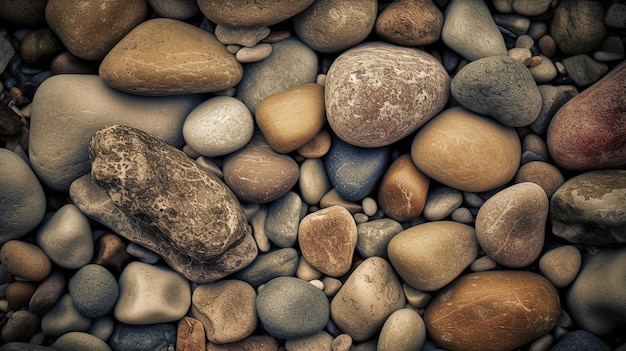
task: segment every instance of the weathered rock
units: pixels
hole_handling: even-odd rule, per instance
[[[111,48],[133,28],[145,20],[149,7],[146,0],[136,0],[128,1],[120,0],[108,1],[104,6],[100,0],[92,0],[77,2],[69,2],[61,0],[49,0],[45,12],[46,21],[50,27],[60,38],[68,49],[75,55],[81,58],[91,60],[100,60],[108,53]]]
[[[74,304],[69,293],[67,293],[60,297],[60,298],[54,306],[42,316],[41,323],[41,330],[45,335],[53,337],[58,337],[68,332],[77,331],[87,331],[93,319],[83,316]]]
[[[423,125],[444,107],[449,95],[449,77],[443,66],[432,56],[424,51],[381,42],[369,42],[342,53],[332,64],[328,72],[326,83],[326,108],[328,122],[338,137],[353,145],[363,147],[379,147],[388,145],[405,137]]]
[[[429,304],[424,315],[429,336],[441,347],[451,350],[494,350],[515,349],[549,332],[556,324],[559,318],[560,310],[559,295],[550,282],[538,274],[522,271],[493,271],[467,274],[439,293]]]
[[[294,276],[297,270],[299,253],[292,247],[288,248],[276,249],[260,255],[248,266],[242,270],[236,273],[233,277],[244,281],[256,288],[262,284],[264,284],[274,278],[284,276]]]
[[[198,320],[188,316],[186,316],[178,321],[176,340],[176,348],[180,350],[191,350],[206,351],[206,343],[205,332],[202,323]]]
[[[380,218],[382,219],[371,220],[357,225],[357,240],[356,249],[360,256],[365,259],[374,256],[385,258],[387,257],[387,247],[389,242],[396,234],[400,233],[403,229],[400,223],[390,218]]]
[[[102,62],[99,70],[100,76],[107,85],[122,91],[139,95],[156,96],[163,96],[213,92],[233,87],[240,81],[243,75],[243,69],[239,63],[212,34],[184,22],[171,19],[157,18],[144,22],[135,28],[110,50]]]
[[[149,325],[129,325],[122,323],[117,323],[108,343],[113,350],[140,351],[168,351],[174,349],[176,342],[176,327],[171,323],[161,323]]]
[[[626,244],[626,219],[623,215],[626,211],[626,170],[603,170],[586,172],[568,180],[555,192],[550,201],[550,218],[552,226],[552,233],[570,242],[609,247],[614,246],[620,246]]]
[[[25,342],[30,340],[38,331],[40,322],[40,317],[32,312],[27,310],[15,310],[6,320],[0,332],[0,339],[3,343],[18,342]]]
[[[608,70],[608,65],[597,61],[593,59],[588,55],[584,54],[580,54],[565,58],[561,61],[569,77],[573,80],[576,85],[585,87],[596,82],[606,74]]]
[[[198,4],[203,14],[212,22],[222,25],[234,27],[243,27],[266,26],[272,25],[287,19],[295,15],[305,9],[315,1],[313,0],[297,0],[288,2],[277,0],[266,0],[250,2],[245,0],[237,0],[233,1],[226,7],[221,0],[198,0]]]
[[[437,6],[430,0],[402,0],[400,1],[395,1],[387,6],[378,16],[376,20],[375,29],[377,34],[386,41],[396,44],[406,46],[419,46],[432,44],[439,40],[443,24],[443,15]]]
[[[519,14],[527,16],[538,16],[544,13],[549,9],[551,4],[551,0],[526,1],[522,0],[512,0],[512,6],[514,11]]]
[[[607,168],[618,168],[626,165],[626,109],[626,87],[623,83],[626,78],[626,62],[620,64],[599,81],[572,98],[558,110],[552,119],[547,132],[547,142],[550,153],[554,160],[559,166],[571,170],[580,171]]]
[[[505,126],[489,118],[468,111],[460,107],[453,107],[439,114],[426,125],[420,129],[414,138],[411,150],[412,158],[418,169],[431,178],[448,186],[462,191],[481,192],[495,189],[505,184],[513,178],[519,166],[521,155],[521,143],[517,134],[512,127]]]
[[[576,0],[565,0],[559,2],[554,12],[550,26],[550,34],[554,39],[560,51],[567,56],[578,54],[588,53],[598,47],[603,41],[606,34],[606,28],[604,22],[606,10],[603,4],[597,1],[587,0],[580,1]]]
[[[378,200],[380,207],[387,216],[400,222],[412,220],[419,216],[424,208],[427,196],[430,179],[419,170],[413,162],[409,154],[405,154],[396,159],[387,170],[379,185]]]
[[[29,301],[28,309],[34,313],[41,315],[53,306],[62,295],[65,290],[67,279],[64,274],[58,271],[54,271],[40,283]]]
[[[585,330],[574,330],[561,337],[549,351],[567,351],[580,350],[609,351],[611,350],[607,344],[595,335]],[[619,351],[620,347],[617,348]]]
[[[21,42],[19,48],[20,52],[20,56],[26,66],[43,69],[47,69],[55,56],[64,50],[64,47],[57,35],[49,28],[43,28],[34,30],[28,33]]]
[[[535,134],[545,135],[551,120],[555,113],[570,99],[578,93],[577,87],[570,85],[555,86],[549,85],[539,85],[538,87],[542,96],[542,108],[537,118],[529,127]]]

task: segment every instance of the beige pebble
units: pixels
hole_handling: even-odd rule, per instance
[[[512,48],[508,50],[508,55],[513,58],[522,63],[526,66],[528,66],[531,60],[532,54],[530,50],[525,48]]]
[[[267,43],[261,43],[251,47],[243,47],[237,51],[235,56],[238,61],[242,63],[246,63],[257,62],[262,60],[270,56],[272,52],[272,45]]]
[[[338,292],[342,285],[342,282],[338,279],[332,277],[326,276],[322,278],[322,282],[324,283],[324,292],[327,296],[331,297],[333,296]]]
[[[18,240],[9,240],[0,247],[0,262],[6,271],[15,276],[30,281],[40,281],[47,277],[51,270],[52,264],[50,260],[43,250],[34,244]]]
[[[492,258],[487,255],[481,257],[474,260],[470,266],[470,270],[473,272],[480,272],[485,271],[492,270],[496,268],[497,264]]]
[[[541,84],[549,82],[556,78],[557,72],[556,66],[551,59],[545,56],[540,55],[541,61],[538,65],[533,66],[529,65],[531,73],[537,84]]]
[[[337,336],[336,336],[331,345],[331,350],[334,351],[350,351],[353,343],[351,336],[347,334],[341,334]]]
[[[271,249],[271,245],[265,231],[265,222],[267,218],[267,208],[264,206],[259,209],[259,210],[253,217],[251,223],[253,236],[256,242],[260,252],[267,252]]]
[[[378,209],[378,205],[376,201],[371,197],[365,197],[362,201],[361,205],[363,209],[363,213],[368,216],[371,216],[375,215]]]
[[[317,75],[315,83],[320,84],[320,85],[325,86],[327,75],[321,73]]]
[[[518,48],[523,48],[530,49],[533,47],[534,43],[534,39],[528,35],[521,35],[519,36],[518,36],[515,43],[515,47]]]
[[[548,160],[549,154],[548,149],[546,144],[543,138],[538,135],[534,133],[529,133],[523,138],[522,143],[522,151],[530,151],[541,156],[541,157]]]
[[[422,318],[417,312],[412,309],[407,308],[403,308],[392,313],[385,322],[380,333],[377,346],[378,351],[405,351],[420,350],[425,342],[426,336],[426,329],[425,324]]]
[[[306,159],[300,166],[300,176],[298,180],[302,198],[307,204],[312,205],[318,204],[323,196],[333,187],[328,177],[322,159]]]
[[[417,289],[413,287],[406,283],[403,283],[402,286],[406,298],[408,303],[412,306],[416,308],[425,308],[431,299],[432,297],[430,293]]]
[[[242,47],[240,45],[230,44],[226,46],[226,50],[230,53],[232,54],[236,54]]]
[[[306,260],[302,254],[299,258],[298,265],[296,271],[296,277],[306,281],[310,281],[322,278],[323,274],[318,270],[306,261]]]
[[[553,249],[545,253],[541,258],[539,262],[539,267],[542,274],[547,278],[558,288],[562,288],[567,286],[575,279],[579,272],[582,261],[582,256],[580,251],[573,245],[565,245]]]
[[[333,341],[333,337],[329,333],[325,331],[321,331],[307,336],[294,339],[289,339],[285,341],[285,350],[288,351],[311,350],[331,350],[331,346]]]
[[[324,284],[321,280],[317,279],[313,279],[308,282],[317,288],[323,291],[324,289]]]
[[[248,47],[254,47],[258,43],[269,35],[271,31],[269,27],[265,26],[253,27],[230,27],[218,24],[215,28],[215,36],[222,44],[227,45],[233,44]]]
[[[176,343],[176,350],[193,350],[204,351],[206,348],[206,343],[204,327],[200,321],[187,315],[178,321]]]
[[[520,167],[515,177],[515,183],[531,182],[541,186],[546,193],[548,197],[551,197],[564,182],[564,178],[560,170],[551,164],[543,161],[531,161]]]
[[[297,153],[303,157],[308,158],[320,158],[327,154],[330,149],[332,142],[330,134],[327,129],[321,129],[314,137],[301,147],[297,149]]]
[[[328,192],[324,195],[320,201],[320,207],[324,208],[336,205],[341,206],[345,208],[352,214],[362,212],[362,208],[360,204],[343,199],[334,188]]]

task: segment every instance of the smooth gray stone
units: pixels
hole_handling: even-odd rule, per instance
[[[105,267],[95,264],[88,264],[79,269],[72,277],[69,282],[69,292],[73,302],[82,315],[89,318],[94,318],[101,317],[111,311],[117,300],[119,293],[119,288],[115,278]]]
[[[440,186],[429,191],[427,197],[422,214],[423,217],[429,221],[436,221],[441,220],[447,217],[463,203],[463,193],[456,189],[445,186]]]
[[[357,240],[356,249],[360,256],[364,259],[374,256],[377,256],[385,258],[387,257],[387,246],[390,240],[397,234],[403,230],[402,226],[395,220],[388,218],[381,218],[383,219],[374,220],[363,223],[357,225]]]
[[[41,329],[46,336],[58,337],[68,332],[75,331],[87,331],[91,324],[91,318],[84,317],[74,304],[69,292],[61,297],[51,309],[43,315],[41,322]]]
[[[170,351],[175,349],[177,332],[176,326],[171,323],[163,323],[147,325],[130,325],[122,323],[118,323],[108,343],[112,350],[117,351]]]
[[[299,195],[294,192],[290,191],[278,199],[272,202],[268,208],[267,217],[265,224],[265,232],[270,241],[282,248],[291,247],[296,243],[298,231],[303,205],[302,201]]]
[[[111,348],[104,341],[93,335],[83,332],[69,332],[59,337],[51,346],[53,348],[58,351],[81,351],[85,350],[96,351],[111,351]]]
[[[598,62],[594,60],[586,54],[578,54],[580,55],[571,56],[563,59],[562,62],[566,69],[567,73],[578,86],[586,86],[596,82],[608,72],[608,65]]]
[[[160,257],[158,254],[144,247],[133,242],[130,242],[126,247],[126,252],[130,255],[137,258],[144,263],[153,264],[157,263],[159,261]]]
[[[505,28],[510,31],[514,34],[518,36],[526,34],[530,26],[530,20],[526,17],[521,15],[515,14],[497,14],[493,16],[493,18],[496,24]]]
[[[265,283],[274,278],[284,276],[294,276],[296,272],[299,258],[298,253],[294,248],[284,248],[271,251],[267,253],[259,255],[255,261],[250,265],[242,270],[234,274],[235,278],[243,280],[256,288],[260,285]]]
[[[558,86],[546,85],[539,85],[538,88],[542,98],[542,108],[534,122],[529,125],[529,128],[535,133],[541,135],[545,135],[548,129],[549,123],[556,112],[571,98],[578,94],[578,91],[576,87],[572,85],[562,85]]]

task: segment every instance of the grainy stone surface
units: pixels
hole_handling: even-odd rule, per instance
[[[383,11],[377,16],[375,27],[376,33],[385,40],[395,44],[407,46],[419,46],[431,44],[439,40],[443,24],[443,15],[440,9],[434,4],[432,0],[401,0],[392,3],[385,7]]]
[[[603,4],[599,2],[588,0],[579,1],[577,0],[565,0],[559,2],[555,9],[550,26],[550,34],[554,39],[560,51],[569,56],[588,52],[599,46],[606,35],[606,28],[604,22],[606,10]]]
[[[380,183],[378,193],[379,204],[381,208],[387,216],[400,222],[411,220],[419,216],[424,208],[426,201],[430,179],[419,170],[413,162],[409,154],[405,154],[397,158],[388,168]]]
[[[305,9],[315,1],[313,0],[297,0],[288,2],[277,0],[264,0],[251,2],[244,0],[236,0],[231,2],[229,6],[224,6],[223,2],[219,0],[199,0],[198,4],[203,14],[211,21],[218,24],[234,27],[268,26],[285,20],[295,15]]]

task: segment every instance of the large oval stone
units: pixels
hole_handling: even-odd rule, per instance
[[[110,50],[99,67],[99,75],[106,84],[119,90],[139,95],[160,96],[213,92],[222,90],[235,86],[242,78],[243,70],[239,62],[225,48],[214,35],[184,22],[163,18],[157,18],[144,22],[135,28]]]
[[[396,271],[404,281],[418,290],[431,291],[442,288],[453,280],[476,259],[478,252],[478,244],[475,231],[471,226],[451,221],[439,221],[425,223],[411,227],[395,235],[389,243],[387,250],[390,261]]]
[[[569,170],[580,171],[608,168],[619,168],[626,165],[626,83],[626,61],[617,66],[602,79],[572,98],[556,112],[551,121],[547,133],[547,142],[550,154],[558,165]]]
[[[267,26],[283,21],[295,15],[305,9],[315,1],[313,0],[295,0],[291,1],[271,0],[252,1],[240,0],[231,1],[226,5],[222,0],[198,0],[198,5],[203,14],[212,22],[221,25],[233,27],[244,27]]]
[[[332,129],[343,140],[353,145],[364,147],[377,147],[389,145],[407,136],[428,121],[443,108],[449,97],[449,77],[443,66],[432,56],[424,51],[381,42],[369,42],[344,52],[334,61],[328,72],[326,84],[326,104],[327,118]]]
[[[559,294],[549,281],[538,274],[522,271],[489,271],[465,275],[435,296],[426,309],[424,317],[429,336],[440,346],[449,350],[479,351],[498,350],[511,350],[523,345],[549,332],[557,323],[560,313]]]
[[[544,189],[535,183],[525,182],[510,186],[490,197],[480,208],[476,217],[476,235],[482,249],[496,262],[507,267],[518,268],[524,267],[535,261],[540,255],[544,241],[549,208],[548,199]]]
[[[620,246],[626,243],[626,195],[626,170],[602,170],[587,172],[579,175],[568,180],[555,192],[550,201],[550,218],[552,226],[552,233],[570,242],[600,246]]]
[[[518,168],[521,158],[521,143],[515,129],[504,125],[490,118],[473,113],[461,107],[453,107],[442,112],[420,129],[414,138],[411,149],[412,158],[418,168],[432,179],[462,191],[479,192],[491,190],[503,185],[513,178]]]

